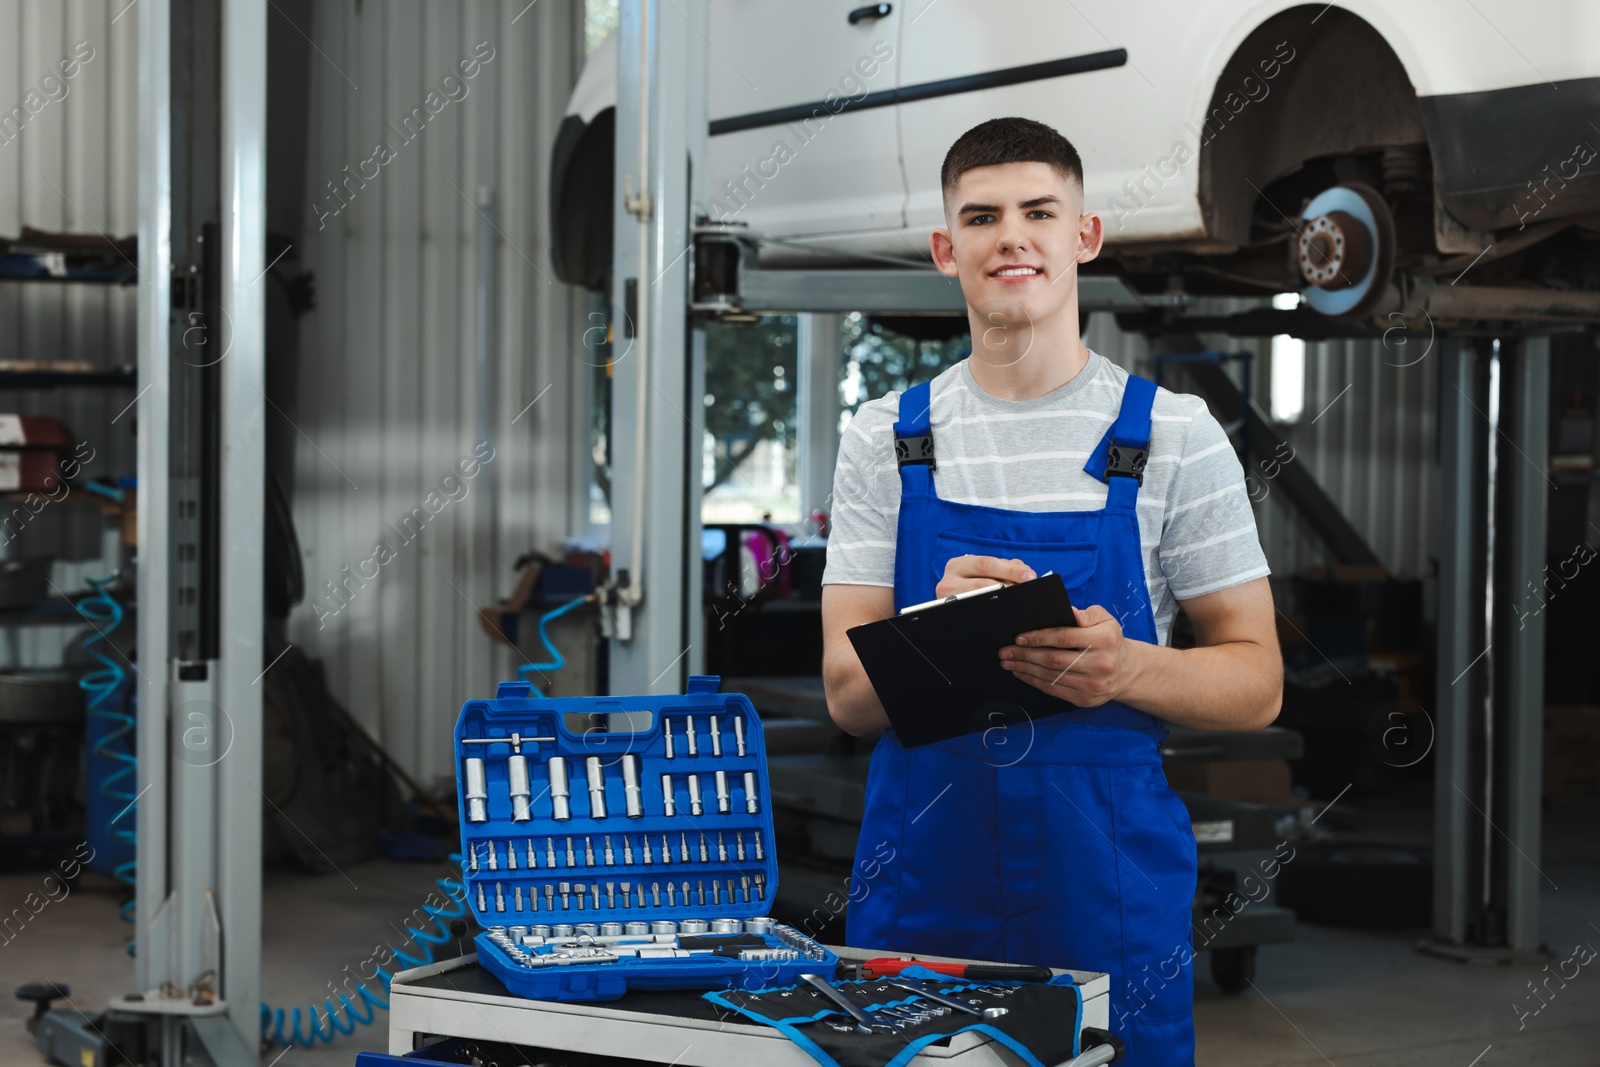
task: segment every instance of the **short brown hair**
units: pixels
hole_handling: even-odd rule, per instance
[[[969,170],[986,166],[1023,162],[1040,162],[1049,165],[1070,182],[1083,183],[1083,170],[1080,156],[1072,144],[1055,129],[1043,123],[1021,117],[1006,117],[988,120],[968,130],[957,139],[946,154],[941,171],[941,186],[945,196],[953,191],[960,176]]]

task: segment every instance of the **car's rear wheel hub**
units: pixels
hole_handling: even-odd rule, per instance
[[[1392,277],[1396,241],[1393,223],[1387,204],[1376,190],[1358,183],[1329,188],[1311,200],[1302,213],[1298,235],[1292,246],[1296,268],[1307,287],[1301,294],[1306,304],[1328,316],[1358,317],[1377,303]]]

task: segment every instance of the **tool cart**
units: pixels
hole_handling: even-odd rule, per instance
[[[1295,913],[1276,904],[1276,875],[1285,857],[1276,830],[1272,806],[1185,790],[1173,786],[1188,809],[1197,844],[1199,875],[1193,907],[1194,951],[1211,950],[1210,971],[1217,986],[1227,993],[1241,993],[1254,978],[1257,946],[1294,940]],[[1203,731],[1173,726],[1161,749],[1170,779],[1183,779],[1176,766],[1220,762],[1239,763],[1300,758],[1304,743],[1297,732],[1276,726],[1253,732]]]
[[[1016,1062],[1007,1048],[1085,1067],[1116,1060],[1121,1042],[1108,1032],[1109,978],[1102,974],[1005,967],[828,947],[769,914],[779,884],[764,726],[746,695],[720,692],[716,676],[692,676],[683,695],[549,698],[522,681],[502,683],[494,697],[465,703],[454,729],[466,908],[480,928],[473,955],[404,971],[390,985],[390,1054],[362,1053],[357,1064],[528,1062],[599,1064],[627,1062],[808,1064],[827,1057],[978,1065]]]
[[[816,1061],[772,1027],[745,1021],[728,1011],[719,1012],[691,992],[635,992],[616,1002],[580,1003],[526,999],[513,995],[471,955],[399,973],[390,987],[389,1054],[362,1053],[356,1067],[410,1067],[414,1064],[468,1064],[475,1048],[482,1062],[521,1063],[561,1062],[552,1052],[573,1051],[587,1054],[584,1064],[671,1063],[681,1067],[721,1067],[728,1064],[759,1064],[774,1067],[815,1067]],[[992,1067],[1019,1062],[991,1038],[971,1031],[954,1036],[947,1046],[929,1045],[910,1062],[917,1066],[941,1064],[951,1067]],[[1100,973],[1057,971],[1073,978],[1083,992],[1082,1027],[1093,1030],[1109,1026],[1109,977]],[[844,963],[856,964],[880,953],[828,945]],[[493,1046],[509,1047],[510,1055],[494,1057]],[[956,962],[933,957],[921,957],[930,962]]]

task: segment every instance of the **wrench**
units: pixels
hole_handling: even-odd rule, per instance
[[[823,977],[815,974],[803,974],[799,978],[823,994],[827,999],[852,1017],[857,1024],[856,1029],[863,1033],[886,1032],[897,1032],[905,1027],[905,1023],[896,1021],[887,1022],[876,1020],[853,1002]]]
[[[902,1020],[908,1025],[915,1026],[934,1016],[931,1012],[923,1011],[906,1006],[879,1007],[876,1012],[881,1016]]]
[[[897,988],[915,993],[933,1003],[969,1013],[984,1019],[994,1019],[1009,1013],[1009,1008],[997,1007],[977,1008],[970,1002],[954,997],[945,995],[909,981],[896,979],[886,983]]]

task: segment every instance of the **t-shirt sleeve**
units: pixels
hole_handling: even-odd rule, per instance
[[[892,393],[885,398],[860,408],[841,437],[831,500],[830,525],[823,584],[851,584],[893,587],[900,488],[897,466],[893,462],[892,439],[893,416],[877,409],[886,404],[897,407],[899,395]]]
[[[1209,594],[1268,575],[1270,571],[1260,542],[1241,467],[1233,446],[1217,421],[1199,398],[1190,398],[1198,408],[1187,429],[1180,461],[1170,487],[1159,552],[1160,566],[1174,598],[1181,601]]]

